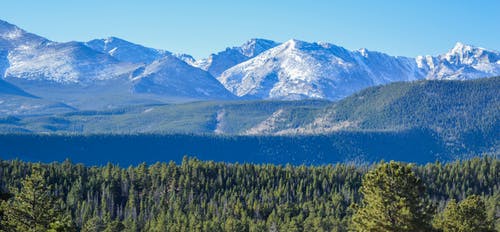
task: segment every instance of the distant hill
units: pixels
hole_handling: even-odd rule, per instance
[[[500,86],[500,77],[494,77],[467,81],[428,81],[402,82],[369,88],[337,102],[317,100],[289,101],[245,101],[195,102],[179,104],[164,104],[133,106],[103,111],[81,111],[59,114],[31,116],[18,116],[24,124],[25,128],[37,132],[116,133],[206,133],[233,134],[323,134],[342,130],[357,131],[394,131],[418,128],[425,128],[450,137],[465,131],[492,131],[499,127],[500,107],[500,97],[498,93]],[[53,130],[43,130],[43,126],[37,129],[34,125],[50,126],[48,118],[64,120],[71,126]]]
[[[247,101],[195,102],[179,104],[166,104],[134,106],[104,111],[80,111],[56,114],[27,116],[11,116],[19,119],[15,126],[36,133],[62,133],[93,134],[97,133],[114,134],[154,133],[159,134],[185,133],[200,134],[241,134],[270,117],[274,112],[285,109],[297,109],[306,113],[313,113],[327,106],[332,102],[307,100],[309,101]],[[0,132],[4,132],[1,123]]]
[[[295,109],[277,111],[262,123],[249,130],[253,134],[276,134],[280,135],[307,134],[326,134],[341,131],[362,131],[366,132],[375,131],[402,131],[416,129],[431,130],[449,146],[464,152],[491,151],[498,151],[500,134],[500,77],[467,81],[428,81],[404,82],[369,88],[317,111],[307,120]],[[301,122],[298,126],[292,122]]]
[[[489,78],[466,81],[430,81],[400,82],[387,85],[368,88],[342,100],[331,104],[315,114],[311,121],[296,127],[276,124],[272,126],[276,129],[267,131],[269,133],[287,134],[300,133],[326,133],[341,130],[399,130],[415,128],[427,128],[451,136],[461,131],[472,130],[491,131],[498,128],[500,116],[500,77]],[[294,115],[288,112],[282,112],[283,117],[288,118]],[[285,121],[278,117],[274,117],[275,122]]]

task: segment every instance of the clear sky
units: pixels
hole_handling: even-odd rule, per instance
[[[429,54],[433,55],[446,52],[458,41],[500,51],[500,0],[494,0],[391,0],[368,1],[354,0],[337,1],[333,0],[254,0],[250,1],[236,0],[157,0],[65,0],[2,0],[0,4],[0,19],[7,21],[29,31],[56,41],[85,41],[95,38],[114,36],[151,47],[164,49],[174,52],[187,53],[199,58],[224,49],[229,46],[236,46],[251,38],[265,38],[282,42],[292,38],[313,42],[318,41],[329,42],[351,49],[367,48],[395,55],[413,56]]]

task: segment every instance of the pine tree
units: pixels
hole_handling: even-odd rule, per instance
[[[224,227],[224,231],[230,232],[239,231],[243,232],[247,230],[241,221],[237,219],[231,217],[227,219],[225,224]]]
[[[61,216],[49,224],[49,230],[48,228],[47,232],[75,232],[77,231],[76,227],[73,222],[69,216]]]
[[[125,227],[122,222],[121,222],[117,220],[114,220],[109,222],[104,230],[104,232],[122,232],[125,228]]]
[[[407,165],[391,161],[390,163],[382,163],[375,169],[367,173],[363,179],[360,191],[363,196],[361,204],[353,216],[352,223],[354,231],[378,231],[396,232],[431,231],[430,220],[431,213],[425,200],[424,187],[420,179],[415,176],[411,165]]]
[[[94,217],[90,219],[83,225],[81,232],[99,232],[104,230],[105,228],[105,226],[100,218],[96,217]]]
[[[4,212],[7,207],[6,203],[8,199],[10,199],[12,196],[8,192],[3,190],[3,188],[0,188],[0,231],[2,231],[7,230],[5,229],[2,222],[4,218]]]
[[[35,166],[32,171],[32,174],[21,181],[21,190],[13,189],[14,197],[7,203],[7,207],[5,213],[5,226],[16,231],[38,231],[46,231],[50,228],[50,224],[61,217],[57,213],[54,207],[54,200],[50,190],[46,183],[39,166]]]
[[[455,200],[451,200],[447,205],[443,212],[437,216],[434,223],[435,227],[445,232],[485,232],[494,231],[492,221],[488,220],[486,213],[486,209],[484,201],[479,196],[471,195],[464,200],[457,204]]]

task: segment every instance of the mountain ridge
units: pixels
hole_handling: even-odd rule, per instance
[[[458,43],[447,53],[441,55],[411,58],[402,56],[392,56],[379,52],[362,49],[352,51],[336,45],[327,43],[313,43],[292,39],[266,51],[251,59],[230,68],[217,77],[226,88],[238,96],[257,96],[263,98],[277,99],[324,98],[335,100],[340,99],[367,87],[399,81],[409,81],[423,79],[458,79],[463,80],[494,76],[500,74],[500,53],[495,51]]]
[[[151,104],[207,100],[243,100],[248,99],[261,100],[289,100],[312,99],[339,100],[365,88],[394,82],[433,79],[465,80],[500,75],[500,52],[458,43],[447,53],[435,56],[419,56],[415,58],[391,55],[366,49],[349,50],[337,45],[321,42],[313,43],[292,39],[283,43],[265,39],[251,39],[239,46],[231,47],[211,55],[207,58],[198,60],[187,54],[175,54],[163,49],[150,48],[115,37],[111,37],[83,42],[55,42],[25,31],[15,25],[0,20],[0,73],[2,80],[17,87],[21,90],[49,101],[60,102],[81,110],[100,110],[140,104]]]
[[[182,66],[183,74],[175,74],[180,66],[175,64],[185,64],[182,60],[167,51],[149,48],[114,37],[93,40],[88,42],[54,42],[27,32],[13,25],[1,20],[0,25],[0,69],[2,80],[16,86],[24,91],[35,95],[50,101],[56,101],[82,109],[103,109],[138,104],[151,104],[160,102],[220,99],[224,98],[231,99],[232,95],[213,77],[203,70],[187,65]],[[172,64],[162,66],[163,75],[157,76],[154,82],[149,82],[149,89],[162,89],[162,91],[137,91],[137,76],[142,75],[143,70],[150,70],[153,61],[168,59]],[[183,76],[187,76],[191,79],[197,79],[200,81],[182,82]],[[196,93],[195,95],[183,94],[175,89],[184,89],[186,93]],[[172,82],[164,81],[174,79],[178,81]],[[204,92],[212,94],[196,94],[199,92]],[[164,71],[169,68],[173,70]]]
[[[217,78],[220,74],[224,71],[231,67],[240,63],[246,61],[275,46],[280,44],[276,42],[271,40],[264,39],[254,38],[247,41],[241,45],[236,47],[228,47],[223,51],[221,51],[215,54],[212,54],[207,58],[196,61],[192,63],[195,66],[207,71]]]

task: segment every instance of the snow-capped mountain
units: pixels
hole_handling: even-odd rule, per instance
[[[233,67],[227,70],[218,78],[225,87],[238,96],[279,99],[298,99],[309,98],[338,99],[346,96],[357,90],[370,86],[396,81],[421,79],[426,76],[416,66],[415,62],[412,58],[394,57],[376,52],[372,52],[365,49],[357,51],[350,51],[341,47],[326,43],[311,43],[295,40],[290,40],[278,46],[262,53],[256,57]]]
[[[27,32],[10,23],[0,20],[0,50],[6,50],[14,48],[20,46],[35,46],[44,42],[48,42],[48,40],[44,38]]]
[[[145,47],[141,45],[135,44],[119,38],[113,37],[109,37],[105,39],[97,39],[86,42],[85,45],[99,52],[106,53],[120,61],[134,63],[141,63],[148,64],[165,56],[171,53],[164,50],[156,49]]]
[[[195,67],[200,68],[197,66],[197,62],[196,59],[192,56],[188,54],[172,54],[176,57],[188,64]]]
[[[141,69],[133,79],[133,91],[137,93],[150,93],[175,97],[199,98],[212,99],[230,99],[234,96],[222,86],[215,78],[205,71],[191,66],[172,55],[167,55],[161,59],[157,60]]]
[[[243,99],[299,99],[314,98],[336,100],[347,96],[366,87],[400,81],[409,81],[423,79],[457,79],[461,80],[500,75],[500,52],[458,43],[447,53],[435,56],[419,56],[415,58],[393,56],[365,49],[351,50],[328,43],[310,43],[293,39],[281,44],[270,40],[260,39],[252,39],[238,47],[233,47],[212,55],[206,59],[198,60],[187,54],[174,54],[165,50],[150,48],[114,37],[93,40],[86,42],[55,42],[34,34],[29,33],[11,24],[0,20],[0,76],[2,81],[0,89],[33,95],[47,100],[67,104],[71,107],[79,107],[85,105],[84,109],[91,109],[95,106],[110,108],[118,105],[170,102],[174,99],[192,100],[233,99],[237,96]]]
[[[109,56],[93,50],[79,42],[72,42],[62,43],[54,42],[27,32],[15,26],[2,21],[0,24],[0,44],[2,45],[0,53],[4,54],[4,58],[0,59],[8,62],[8,66],[3,68],[3,77],[9,79],[40,80],[46,80],[61,83],[87,83],[97,80],[109,79],[120,76],[129,72],[136,67],[129,64],[119,62],[115,59]]]
[[[34,47],[19,47],[10,51],[8,58],[10,64],[4,74],[6,78],[13,78],[31,80],[46,80],[64,84],[76,83],[87,85],[92,84],[97,81],[111,79],[126,75],[136,68],[136,65],[120,62],[107,55],[95,51],[86,46],[83,43],[75,42],[62,43],[50,42],[48,43]]]
[[[216,54],[211,54],[208,58],[197,61],[191,63],[195,66],[207,71],[214,76],[217,77],[223,72],[229,68],[240,63],[250,59],[269,49],[274,47],[279,44],[271,40],[259,39],[251,39],[242,45],[238,47],[227,48],[227,49]]]
[[[418,56],[416,59],[418,67],[428,71],[426,78],[429,79],[457,79],[461,80],[493,76],[500,74],[500,52],[463,44],[459,42],[447,53],[436,57],[426,56]]]
[[[136,44],[114,37],[109,38],[92,40],[84,44],[97,51],[106,53],[120,61],[139,64],[144,64],[130,74],[132,85],[131,89],[133,93],[141,93],[154,94],[171,97],[181,98],[225,99],[235,97],[223,87],[216,79],[207,72],[191,65],[196,61],[192,56],[185,54],[173,54],[168,51],[146,47]]]
[[[469,79],[483,77],[488,77],[500,74],[499,53],[458,43],[449,53],[435,57],[430,56],[413,58],[391,56],[383,53],[370,51],[363,49],[352,51],[329,43],[311,43],[295,40],[290,40],[278,46],[272,48],[249,60],[239,64],[223,72],[218,79],[225,87],[237,96],[270,99],[302,99],[306,98],[339,99],[349,95],[366,87],[398,81],[408,81],[422,79]]]
[[[176,101],[184,99],[226,99],[235,97],[207,72],[198,68],[191,66],[167,51],[149,48],[113,37],[107,39],[93,40],[85,43],[79,42],[67,42],[63,43],[55,42],[27,32],[7,22],[0,21],[0,75],[3,82],[17,86],[21,90],[42,98],[67,104],[83,109],[106,108],[131,104],[141,104]]]

